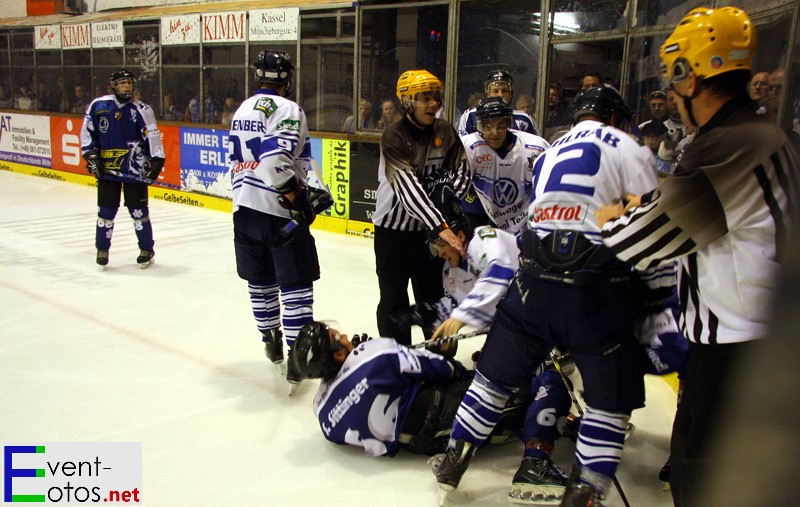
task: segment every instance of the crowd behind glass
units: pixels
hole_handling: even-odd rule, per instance
[[[695,4],[687,0],[663,12],[658,2],[640,1],[632,12],[625,0],[550,1],[549,32],[540,33],[541,11],[533,11],[529,0],[455,0],[411,5],[379,5],[300,11],[300,40],[283,43],[254,42],[171,46],[159,44],[159,20],[124,20],[125,47],[70,50],[34,50],[32,28],[0,30],[0,108],[81,114],[94,97],[110,93],[107,76],[122,64],[137,75],[137,96],[156,110],[159,120],[226,125],[239,104],[250,94],[251,58],[265,48],[287,51],[298,65],[292,97],[305,109],[311,131],[376,134],[400,117],[393,86],[401,69],[424,68],[448,83],[455,68],[455,83],[446,95],[442,115],[456,125],[462,112],[483,96],[483,81],[488,72],[502,68],[514,77],[514,106],[531,114],[546,139],[559,130],[586,75],[618,87],[640,122],[651,118],[650,95],[660,89],[657,50],[680,15]],[[798,3],[787,0],[767,10],[750,0],[742,0],[736,5],[749,10],[759,31],[759,45],[753,81],[753,95],[784,128],[800,128],[800,91],[796,75],[800,67]],[[449,34],[452,3],[458,6],[458,34]]]

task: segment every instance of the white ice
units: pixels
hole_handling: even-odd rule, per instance
[[[38,442],[143,442],[143,504],[150,506],[438,506],[439,490],[424,457],[403,452],[393,458],[369,458],[359,449],[325,442],[310,408],[316,382],[305,382],[293,398],[286,397],[287,384],[266,360],[250,309],[246,285],[236,274],[232,244],[232,222],[228,214],[150,199],[156,242],[156,264],[143,271],[134,263],[138,252],[131,222],[123,206],[118,214],[108,268],[102,272],[94,263],[95,190],[91,187],[0,171],[0,326],[3,335],[0,344],[0,437],[3,443]],[[315,230],[323,277],[315,286],[315,317],[340,321],[346,333],[375,333],[377,286],[371,240]],[[655,507],[672,505],[656,476],[666,457],[676,396],[661,378],[647,377],[647,407],[633,413],[636,432],[628,442],[618,477],[631,506]],[[447,505],[480,506],[509,505],[506,494],[522,453],[520,442],[481,448],[458,489],[447,497]],[[462,342],[458,357],[467,362],[479,339]],[[557,451],[561,464],[568,465],[571,449],[566,445]],[[605,505],[615,507],[624,505],[614,490]]]

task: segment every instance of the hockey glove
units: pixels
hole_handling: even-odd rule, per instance
[[[154,157],[149,160],[149,168],[145,171],[145,178],[156,181],[158,177],[162,170],[165,162],[165,159],[157,157]]]
[[[309,199],[309,191],[307,187],[302,186],[298,186],[295,192],[294,200],[291,202],[285,194],[281,194],[278,198],[280,205],[289,211],[292,220],[298,225],[310,226],[314,222],[316,215],[313,205]]]
[[[103,174],[103,165],[102,160],[99,155],[99,150],[93,149],[83,154],[87,164],[87,172],[99,180]]]
[[[309,187],[309,198],[315,214],[319,214],[322,213],[332,206],[333,202],[332,196],[327,190],[311,187]]]
[[[355,333],[351,339],[351,343],[354,347],[358,347],[360,344],[373,339],[370,337],[365,333],[360,333],[362,334]]]

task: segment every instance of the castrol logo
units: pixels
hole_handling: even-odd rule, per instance
[[[234,168],[233,171],[235,174],[244,170],[255,170],[258,166],[259,162],[255,161],[247,161],[238,163]]]
[[[555,221],[575,223],[583,223],[587,212],[588,207],[581,204],[562,205],[556,204],[532,207],[529,214],[529,222],[533,223],[537,223],[545,221]]]

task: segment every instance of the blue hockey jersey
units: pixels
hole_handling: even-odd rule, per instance
[[[153,109],[148,105],[136,99],[123,103],[118,102],[114,95],[105,95],[92,101],[86,111],[81,131],[81,142],[83,154],[97,148],[105,168],[136,177],[144,177],[150,158],[165,158],[165,152]],[[104,179],[117,180],[121,179],[106,173]]]
[[[406,421],[407,414],[423,380],[436,381],[449,381],[453,376],[453,368],[446,358],[423,349],[411,349],[397,343],[394,339],[378,338],[361,343],[350,353],[335,377],[320,384],[313,403],[314,410],[326,439],[332,442],[363,447],[366,453],[373,456],[392,455],[399,451],[398,437]]]

